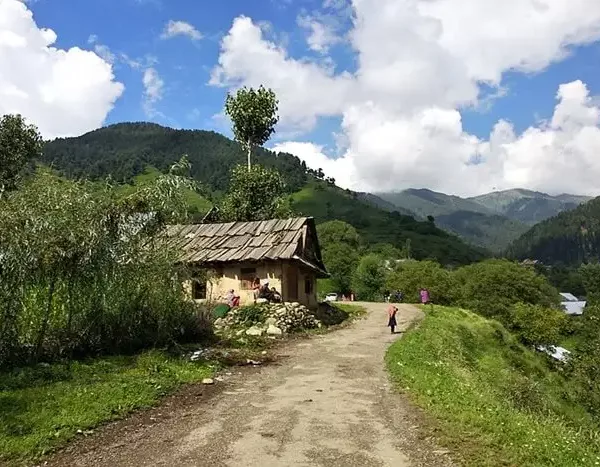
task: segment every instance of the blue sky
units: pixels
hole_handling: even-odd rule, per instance
[[[173,127],[216,130],[230,136],[229,123],[220,116],[227,91],[241,85],[273,87],[280,98],[281,123],[270,147],[295,153],[313,167],[323,167],[344,186],[368,190],[423,186],[459,194],[475,194],[496,187],[523,187],[548,191],[595,192],[600,169],[593,156],[600,148],[600,3],[596,0],[464,0],[464,10],[456,10],[454,0],[228,0],[219,2],[176,0],[29,0],[25,7],[33,12],[33,24],[16,0],[4,0],[6,22],[0,26],[25,39],[28,53],[0,40],[0,111],[23,113],[39,125],[45,136],[77,135],[106,124],[127,121],[151,121]],[[164,38],[169,24],[177,21],[194,31]],[[49,40],[41,28],[54,30],[56,41]],[[76,46],[90,52],[85,57],[73,52]],[[580,184],[564,182],[567,173]],[[539,167],[549,163],[555,168],[541,171]]]

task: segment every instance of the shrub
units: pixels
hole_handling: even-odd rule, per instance
[[[510,317],[510,328],[519,338],[525,345],[556,345],[559,341],[563,330],[566,324],[566,316],[562,311],[537,305],[519,303],[511,306]]]
[[[399,264],[397,268],[387,277],[386,286],[391,292],[397,290],[403,292],[406,301],[416,303],[420,301],[419,290],[426,287],[430,293],[430,297],[433,302],[437,304],[446,305],[454,303],[457,297],[457,283],[451,271],[442,268],[437,262],[429,261],[407,261]]]
[[[352,279],[353,289],[360,300],[369,301],[377,301],[383,299],[383,290],[385,283],[385,271],[382,265],[382,259],[376,255],[370,254],[363,257],[360,261]]]
[[[458,302],[462,307],[470,309],[482,315],[499,319],[505,324],[510,325],[510,311],[512,306],[517,303],[539,305],[549,308],[557,307],[559,303],[559,294],[549,283],[546,278],[536,273],[533,269],[522,266],[517,263],[506,260],[492,259],[457,269],[455,273],[459,286]]]

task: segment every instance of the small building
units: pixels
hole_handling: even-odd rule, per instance
[[[317,307],[316,279],[328,277],[321,255],[314,218],[308,217],[280,220],[276,219],[263,221],[189,225],[172,225],[167,228],[168,245],[182,251],[181,261],[197,271],[208,271],[207,280],[192,280],[185,284],[193,300],[217,301],[232,289],[239,295],[241,304],[249,304],[254,302],[253,283],[255,279],[268,280],[270,288],[275,288],[286,302],[298,302],[309,307]]]
[[[584,309],[586,305],[586,301],[579,300],[579,299],[570,293],[564,292],[560,294],[562,298],[561,305],[565,314],[577,316],[583,315]]]

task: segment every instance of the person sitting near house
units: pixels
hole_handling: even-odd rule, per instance
[[[230,308],[234,308],[239,306],[240,302],[240,296],[235,294],[234,290],[230,289],[226,295],[225,299],[227,304]]]
[[[281,303],[282,301],[282,297],[280,293],[273,287],[274,288],[271,288],[271,301],[275,303]]]
[[[259,298],[260,294],[260,286],[261,288],[260,280],[257,276],[252,283],[252,288],[255,300]]]
[[[269,283],[268,279],[265,279],[260,286],[258,293],[258,298],[265,299],[269,301],[271,301],[271,297],[272,293],[270,288],[269,287]]]

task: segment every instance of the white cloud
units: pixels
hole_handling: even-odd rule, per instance
[[[321,53],[326,53],[329,51],[330,47],[342,41],[342,39],[331,25],[310,16],[299,16],[297,22],[300,27],[304,28],[308,32],[307,43],[311,50]]]
[[[591,156],[600,150],[599,110],[580,81],[561,86],[555,111],[550,123],[541,123],[517,135],[509,122],[499,121],[488,139],[482,140],[463,131],[460,110],[466,107],[481,108],[508,92],[501,82],[506,71],[541,72],[549,65],[566,57],[571,47],[596,41],[600,38],[600,4],[595,0],[465,0],[458,9],[452,0],[351,0],[354,12],[349,38],[356,52],[358,68],[355,74],[335,74],[331,65],[290,57],[285,49],[267,40],[258,26],[246,17],[238,17],[222,42],[218,66],[214,68],[211,83],[229,87],[265,85],[274,88],[279,98],[283,126],[310,130],[321,116],[342,116],[343,139],[348,146],[340,159],[329,162],[320,147],[306,143],[279,143],[275,149],[296,153],[311,165],[318,165],[346,186],[364,190],[384,190],[423,186],[458,194],[474,194],[492,189],[522,186],[541,190],[583,192],[600,194],[600,186],[591,181],[600,177],[600,167]],[[328,7],[344,8],[345,1],[325,0]],[[482,83],[493,88],[486,96],[480,95]]]
[[[20,113],[37,125],[44,137],[51,137],[77,135],[96,128],[101,125],[124,89],[123,84],[116,82],[110,63],[95,53],[75,47],[67,50],[54,47],[57,37],[53,30],[38,27],[25,3],[17,0],[0,0],[0,114]]]
[[[169,39],[178,36],[185,36],[189,38],[194,41],[202,39],[203,35],[192,25],[186,22],[182,21],[178,21],[170,20],[165,27],[161,36],[162,39]]]
[[[156,69],[151,67],[146,69],[144,72],[142,80],[144,88],[144,94],[143,107],[147,116],[152,117],[159,114],[155,107],[156,104],[163,98],[164,86],[164,82],[158,73]]]

